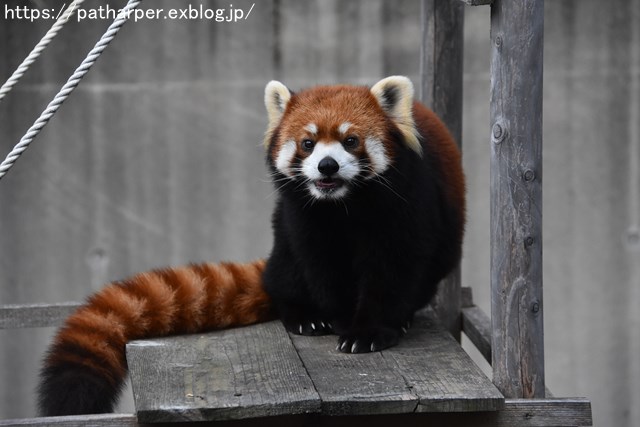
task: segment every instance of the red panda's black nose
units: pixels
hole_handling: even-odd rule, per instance
[[[331,157],[327,156],[320,161],[318,165],[318,170],[324,175],[329,177],[339,171],[339,164]]]

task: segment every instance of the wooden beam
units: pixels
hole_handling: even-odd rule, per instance
[[[442,119],[460,146],[462,139],[462,92],[464,4],[452,1],[422,0],[422,35],[420,99]],[[432,305],[446,329],[459,341],[461,328],[460,301],[460,269],[458,268],[441,283],[439,291]]]
[[[470,287],[462,287],[461,290],[461,307],[464,308],[470,307],[474,306],[473,299],[472,288]]]
[[[6,420],[0,420],[0,426],[7,427],[31,426],[74,427],[84,427],[88,426],[97,427],[139,427],[136,416],[132,414],[102,414],[100,415],[90,415],[68,416],[32,418]]]
[[[591,404],[589,400],[584,398],[558,398],[556,399],[509,399],[505,401],[505,410],[500,412],[496,426],[592,426],[592,417]]]
[[[398,424],[404,427],[423,426],[428,424],[464,427],[527,427],[568,426],[592,426],[592,412],[589,400],[582,398],[565,398],[563,399],[511,399],[505,400],[503,409],[496,412],[454,413],[430,413],[390,415],[350,416],[293,415],[263,417],[244,420],[218,421],[215,426],[226,427],[257,426],[261,427],[328,426],[336,427],[349,426],[385,427],[392,423]],[[75,427],[93,426],[100,427],[142,427],[146,424],[138,423],[135,415],[119,414],[106,414],[102,415],[90,415],[4,420],[0,420],[0,427],[18,427],[23,426],[42,427],[46,426]],[[153,424],[154,426],[195,427],[204,423],[189,423]]]
[[[462,309],[462,329],[465,334],[487,361],[488,363],[492,363],[491,342],[491,320],[479,307],[474,306],[472,307],[467,307]]]
[[[492,356],[494,382],[507,398],[545,397],[544,369],[542,275],[542,102],[544,0],[494,0],[491,11],[491,190],[491,267],[493,351]]]
[[[0,306],[0,329],[58,326],[83,303],[75,302],[63,302],[65,303],[45,304],[34,304],[6,305]]]
[[[496,412],[452,413],[424,413],[354,416],[326,416],[314,414],[274,416],[241,420],[219,421],[214,424],[220,427],[294,427],[311,426],[352,427],[356,426],[383,427],[393,424],[409,427],[429,425],[443,425],[461,427],[509,427],[592,426],[592,414],[590,402],[582,398],[566,398],[562,399],[514,399],[506,400],[504,409]],[[73,416],[4,420],[0,420],[0,427],[19,427],[23,426],[40,427],[48,426],[73,427],[95,426],[100,427],[143,427],[150,424],[138,423],[135,415],[113,414]],[[190,427],[211,424],[198,422],[155,423],[153,426]]]
[[[485,5],[489,5],[493,3],[493,0],[459,0],[466,4],[472,6],[478,6]]]

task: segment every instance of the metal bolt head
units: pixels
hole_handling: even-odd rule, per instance
[[[537,302],[533,302],[531,306],[531,311],[534,313],[538,313],[540,309],[540,304]]]
[[[529,236],[527,237],[526,237],[524,242],[526,247],[528,247],[532,246],[534,242],[534,238],[530,236]]]
[[[529,169],[524,172],[523,177],[525,181],[530,182],[534,180],[535,178],[535,173],[534,171]]]
[[[502,45],[503,41],[501,36],[497,36],[495,40],[495,42],[496,46],[500,47]]]

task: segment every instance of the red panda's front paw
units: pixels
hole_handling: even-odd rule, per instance
[[[349,333],[340,336],[338,342],[336,349],[344,353],[363,353],[379,351],[397,345],[402,332],[397,329],[384,327],[364,332]]]

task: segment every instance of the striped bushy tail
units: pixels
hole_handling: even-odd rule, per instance
[[[207,263],[169,269],[161,269],[138,274],[128,279],[110,284],[89,298],[86,304],[69,317],[57,334],[47,355],[41,372],[38,392],[40,412],[45,416],[99,413],[111,412],[124,383],[127,372],[125,345],[129,340],[205,331],[260,322],[273,318],[270,301],[262,286],[262,275],[266,261],[260,260],[246,264],[223,263],[219,264]]]

